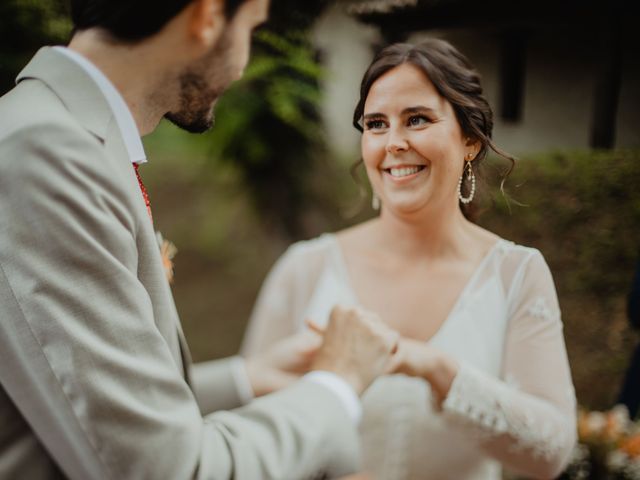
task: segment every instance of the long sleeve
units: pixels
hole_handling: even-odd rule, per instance
[[[514,280],[510,293],[511,301],[509,324],[505,344],[502,379],[497,379],[467,364],[462,364],[443,405],[443,414],[453,422],[475,435],[487,453],[515,472],[535,478],[551,478],[557,476],[566,465],[576,440],[576,403],[565,346],[558,302],[551,274],[542,256],[535,250]]]
[[[186,478],[288,479],[347,474],[358,467],[357,433],[340,401],[323,387],[308,381],[259,400],[238,411],[202,416],[193,394],[184,379],[176,344],[175,323],[158,321],[165,309],[173,308],[167,285],[160,282],[143,284],[141,280],[156,266],[153,258],[138,248],[141,222],[149,222],[140,202],[139,192],[131,189],[125,163],[105,154],[100,142],[62,115],[57,121],[11,133],[0,141],[0,378],[2,386],[33,432],[0,432],[0,456],[6,453],[5,447],[41,443],[45,448],[31,454],[49,454],[69,478],[90,479],[115,478]],[[9,411],[7,404],[0,403],[1,412]],[[152,298],[167,300],[160,307]]]
[[[190,374],[192,387],[203,416],[221,410],[227,410],[237,408],[247,403],[253,398],[253,391],[246,392],[251,389],[248,379],[243,378],[244,382],[238,381],[237,376],[238,362],[244,361],[237,356],[213,360],[192,364]],[[242,364],[239,368],[245,368]]]
[[[317,274],[317,262],[310,255],[301,255],[303,245],[299,243],[291,246],[286,251],[276,262],[267,276],[260,291],[251,316],[241,349],[241,354],[245,356],[262,352],[271,345],[279,340],[295,333],[299,330],[299,325],[296,323],[306,304],[308,297],[305,293],[305,286],[310,283]]]

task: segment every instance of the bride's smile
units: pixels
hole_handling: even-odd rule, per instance
[[[407,180],[415,177],[419,173],[424,170],[425,170],[426,166],[424,165],[400,165],[396,166],[385,168],[387,167],[382,168],[383,172],[391,176],[394,180],[398,179]]]

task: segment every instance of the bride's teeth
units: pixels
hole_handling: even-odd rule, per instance
[[[417,172],[421,170],[419,166],[415,166],[413,167],[391,168],[390,171],[391,175],[395,177],[402,177],[417,173]]]

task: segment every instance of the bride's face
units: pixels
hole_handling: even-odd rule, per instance
[[[362,154],[367,173],[374,191],[380,198],[384,209],[399,214],[411,214],[427,209],[450,214],[452,208],[458,209],[457,184],[463,169],[465,155],[474,151],[466,143],[451,104],[439,94],[433,84],[421,70],[410,64],[403,64],[387,72],[374,82],[366,99],[363,118],[364,128],[361,142]]]

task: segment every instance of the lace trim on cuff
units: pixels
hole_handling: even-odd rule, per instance
[[[536,457],[550,461],[560,452],[566,441],[564,430],[551,418],[543,418],[534,415],[530,408],[523,405],[514,406],[512,400],[514,392],[508,385],[497,383],[495,379],[467,366],[462,365],[442,406],[443,414],[453,420],[471,427],[480,440],[486,440],[503,435],[509,435],[514,441],[510,447],[516,452],[529,451]]]

